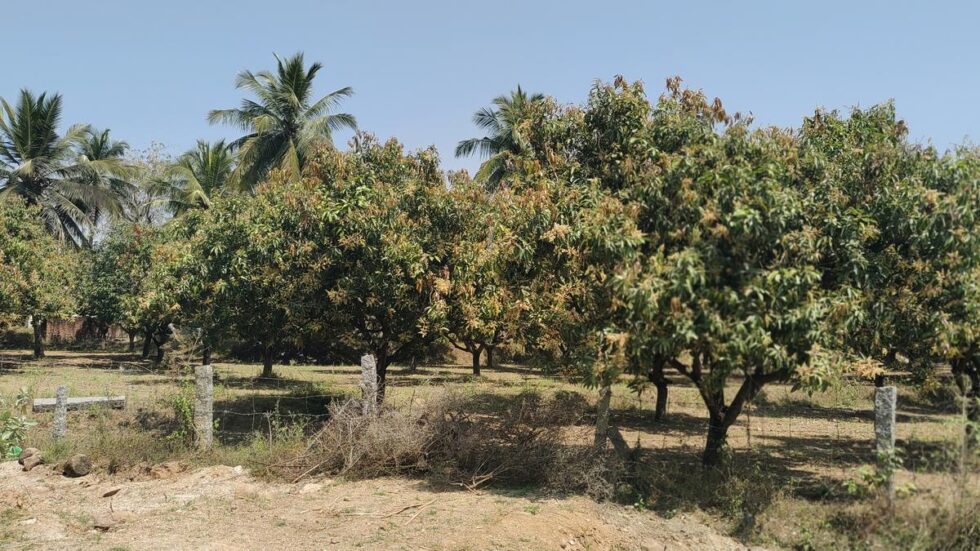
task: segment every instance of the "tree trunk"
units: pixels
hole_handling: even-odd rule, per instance
[[[474,348],[471,352],[472,358],[472,374],[475,376],[481,376],[480,360],[482,352],[482,349],[478,348]]]
[[[152,334],[150,331],[146,331],[144,337],[141,356],[144,360],[148,358],[151,350],[152,340]]]
[[[378,407],[382,405],[384,401],[386,392],[386,374],[390,359],[384,351],[375,353],[376,365],[377,395],[376,393]]]
[[[599,389],[599,400],[597,404],[597,411],[594,446],[597,451],[601,451],[605,446],[608,433],[610,404],[612,391],[611,385],[607,384]]]
[[[129,342],[128,350],[131,354],[135,351],[135,333],[131,332],[128,332]]]
[[[155,361],[158,365],[163,362],[165,355],[165,350],[162,348],[163,340],[158,341],[154,338],[154,343],[156,347],[156,354]]]
[[[667,401],[668,397],[668,383],[664,373],[664,367],[665,361],[659,358],[654,361],[654,367],[649,371],[648,376],[649,381],[653,383],[657,390],[655,411],[654,420],[658,421],[662,419],[666,412]]]
[[[495,346],[488,346],[486,349],[486,366],[490,369],[494,369],[494,362],[493,357]]]
[[[271,347],[266,347],[263,351],[263,370],[261,376],[263,378],[274,378],[273,365],[273,351]]]
[[[665,416],[668,397],[668,386],[665,378],[654,382],[656,386],[657,390],[656,402],[654,420],[657,421],[661,420]]]
[[[722,463],[724,448],[726,444],[728,427],[723,421],[712,416],[709,421],[706,445],[702,458],[702,462],[705,467],[717,467]]]
[[[33,354],[34,358],[41,358],[45,356],[44,345],[44,341],[46,330],[46,321],[35,318],[32,323],[33,327],[33,333],[34,337],[33,342]]]

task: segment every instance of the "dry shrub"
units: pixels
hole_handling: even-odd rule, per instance
[[[328,409],[330,416],[324,427],[314,435],[307,451],[294,465],[305,469],[300,475],[308,471],[355,477],[370,477],[415,472],[424,469],[425,451],[431,437],[414,412],[395,409],[384,409],[377,415],[362,415],[360,400],[349,400],[341,403],[331,403]]]
[[[448,395],[432,410],[427,424],[433,438],[429,451],[429,460],[436,468],[434,473],[470,488],[490,481],[510,485],[526,485],[563,486],[568,483],[566,471],[574,464],[584,464],[591,454],[590,448],[570,448],[564,441],[564,428],[576,423],[585,413],[586,404],[579,394],[561,393],[550,399],[545,399],[538,393],[526,392],[516,396],[501,412],[481,413],[472,411],[464,398],[458,395]]]
[[[893,549],[960,551],[980,549],[980,496],[950,488],[948,492],[937,493],[920,500],[904,500],[892,509],[881,503],[862,509],[850,518],[837,519],[850,521],[841,524],[854,526],[858,541],[873,542],[872,548]]]
[[[537,393],[527,392],[507,400],[492,412],[475,406],[473,399],[456,393],[446,393],[414,408],[383,408],[378,415],[362,416],[359,401],[354,400],[330,407],[330,419],[312,439],[304,452],[278,464],[279,473],[295,480],[314,473],[359,478],[404,474],[424,475],[434,480],[473,488],[485,485],[535,485],[562,491],[599,489],[602,493],[609,484],[599,475],[591,448],[569,446],[564,439],[565,428],[574,424],[587,412],[587,403],[576,393],[559,393],[549,399]]]

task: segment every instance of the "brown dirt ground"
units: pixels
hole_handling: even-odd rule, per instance
[[[219,466],[183,471],[181,465],[169,464],[127,478],[96,473],[80,479],[64,478],[45,465],[25,474],[15,462],[0,463],[0,504],[7,512],[0,521],[10,549],[130,549],[151,550],[190,549],[229,550],[279,548],[300,549],[527,550],[550,549],[575,550],[635,549],[660,550],[746,549],[737,542],[712,530],[691,514],[667,518],[614,505],[599,504],[587,498],[545,499],[483,491],[441,490],[418,480],[384,479],[354,482],[315,481],[296,484],[259,482],[240,467]],[[115,488],[119,492],[111,497],[101,497]]]

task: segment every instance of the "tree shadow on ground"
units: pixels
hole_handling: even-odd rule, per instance
[[[680,412],[667,413],[661,420],[654,420],[654,411],[636,408],[612,409],[610,415],[610,422],[622,429],[654,435],[659,434],[665,434],[685,436],[704,436],[707,426],[707,419],[702,417]],[[594,422],[594,416],[589,420]]]
[[[963,459],[963,450],[959,443],[950,441],[924,441],[916,439],[900,440],[895,445],[900,450],[903,466],[910,471],[920,473],[948,473],[957,471]],[[967,464],[970,459],[966,458]]]
[[[472,413],[489,425],[508,418],[508,412],[519,411],[529,396],[535,396],[535,407],[544,410],[554,407],[572,408],[571,420],[563,429],[574,428],[576,419],[582,427],[575,434],[586,437],[547,442],[538,450],[530,452],[492,431],[467,435],[463,442],[480,442],[484,448],[474,456],[481,459],[477,466],[464,464],[472,455],[463,453],[464,465],[454,465],[451,476],[445,475],[446,469],[422,474],[423,483],[434,491],[471,489],[475,484],[483,491],[509,496],[518,495],[534,499],[580,495],[632,505],[640,503],[665,516],[696,509],[713,510],[738,521],[743,514],[755,515],[767,509],[775,499],[788,492],[808,500],[851,500],[839,481],[822,473],[815,465],[831,458],[830,443],[819,440],[811,443],[807,453],[783,455],[779,446],[759,445],[731,453],[726,464],[718,469],[705,469],[701,464],[705,419],[685,414],[671,414],[666,421],[654,422],[648,412],[630,409],[613,411],[610,422],[621,429],[652,433],[666,432],[675,435],[698,436],[697,440],[671,439],[667,446],[628,443],[632,448],[625,457],[608,448],[597,456],[590,444],[591,426],[595,416],[592,406],[581,393],[570,392],[557,399],[545,399],[533,391],[517,395],[505,396],[491,393],[468,394],[457,397],[453,407]],[[532,427],[513,431],[526,439],[521,446],[533,446],[535,435],[548,433]],[[842,444],[852,452],[867,447],[867,442],[847,441]],[[539,452],[551,462],[539,462],[534,459]],[[506,459],[510,456],[521,458],[513,463]]]
[[[288,394],[260,394],[241,396],[214,401],[214,416],[216,424],[216,436],[222,443],[233,444],[248,439],[258,432],[271,434],[282,430],[298,428],[309,434],[329,418],[328,408],[333,401],[349,399],[344,393],[324,393],[319,390],[295,390]]]
[[[822,407],[802,400],[781,401],[775,402],[763,400],[755,400],[752,415],[756,417],[771,418],[800,418],[828,420],[874,422],[874,413],[871,408],[865,409]],[[907,408],[900,407],[896,417],[898,423],[923,423],[934,422],[939,412],[935,411],[909,413]]]
[[[215,383],[233,389],[278,390],[288,391],[293,394],[308,392],[315,394],[320,394],[322,389],[312,381],[280,377],[254,377],[231,375],[215,373]]]
[[[138,355],[124,354],[73,353],[71,356],[51,355],[38,359],[29,354],[21,356],[6,356],[0,359],[0,373],[7,371],[7,366],[13,366],[19,369],[33,365],[40,365],[53,368],[68,367],[106,371],[112,371],[127,375],[136,375],[159,372],[150,360],[143,360]]]

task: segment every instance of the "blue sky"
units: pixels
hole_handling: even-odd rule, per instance
[[[317,79],[321,94],[349,84],[356,92],[344,109],[357,116],[361,127],[384,138],[394,135],[411,148],[437,145],[446,168],[475,168],[479,161],[453,159],[455,142],[478,134],[470,120],[473,112],[516,85],[549,94],[564,102],[582,102],[595,79],[611,80],[616,74],[644,81],[652,97],[660,93],[665,77],[678,74],[690,85],[722,99],[729,111],[752,112],[759,124],[795,125],[816,107],[839,108],[870,105],[893,97],[914,138],[944,149],[967,138],[980,139],[980,72],[978,68],[980,3],[875,1],[824,2],[764,1],[672,2],[611,0],[519,1],[312,1],[108,0],[4,2],[5,57],[0,67],[0,96],[12,98],[21,87],[63,93],[66,123],[84,122],[108,129],[137,148],[159,141],[175,154],[192,146],[197,138],[235,137],[236,129],[209,126],[204,117],[210,108],[236,106],[243,95],[232,86],[239,70],[272,68],[274,52],[290,54],[301,50],[326,66]]]

